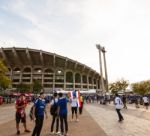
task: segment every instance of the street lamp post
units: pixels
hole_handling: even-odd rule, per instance
[[[100,83],[100,87],[103,93],[104,90],[104,86],[103,75],[102,67],[102,63],[101,50],[102,49],[100,45],[101,44],[96,44],[96,46],[99,52],[99,58],[100,70],[100,74],[101,78]]]

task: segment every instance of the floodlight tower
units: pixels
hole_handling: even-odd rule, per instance
[[[96,44],[96,48],[98,49],[99,53],[99,58],[100,72],[100,78],[101,76],[100,83],[100,88],[103,93],[105,91],[104,86],[103,74],[102,65],[102,58],[101,54],[102,48],[100,45],[101,44]]]

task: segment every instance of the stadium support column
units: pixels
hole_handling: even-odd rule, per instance
[[[10,73],[11,85],[11,89],[13,86],[12,87],[13,80],[13,71],[12,67]]]
[[[55,71],[54,69],[53,78],[53,92],[55,89]]]
[[[87,88],[89,91],[89,75],[87,75]]]
[[[96,46],[99,52],[99,57],[100,71],[100,80],[101,78],[100,83],[100,88],[103,93],[104,90],[104,83],[103,76],[102,65],[102,61],[101,52],[101,48],[100,44],[96,44]]]
[[[64,71],[64,90],[66,90],[66,71]]]
[[[42,67],[42,88],[45,92],[44,87],[44,69]]]
[[[33,93],[33,67],[31,67],[31,77],[30,82],[31,86],[31,90]]]
[[[75,74],[77,73],[73,73],[73,88],[75,91]]]
[[[92,76],[92,89],[94,89],[94,80]]]
[[[99,87],[99,83],[101,82],[97,82],[100,80],[96,79],[96,88],[98,91]]]
[[[83,80],[82,73],[80,77],[81,77],[81,90],[83,90]]]
[[[53,58],[53,73],[54,71],[53,76],[53,92],[55,89],[55,79],[56,67],[55,69],[56,61],[56,57],[54,53]]]
[[[22,83],[22,74],[23,70],[21,68],[20,72],[19,83]]]

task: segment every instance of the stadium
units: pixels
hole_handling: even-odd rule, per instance
[[[48,92],[52,91],[56,89],[60,89],[69,91],[70,90],[88,90],[92,89],[99,90],[100,88],[100,74],[91,68],[79,62],[63,56],[61,56],[57,54],[35,49],[25,48],[19,48],[13,47],[11,48],[0,48],[0,58],[4,59],[4,60],[8,67],[9,71],[7,74],[10,78],[12,82],[12,88],[16,88],[18,84],[22,83],[30,85],[36,80],[40,81],[44,91]]]

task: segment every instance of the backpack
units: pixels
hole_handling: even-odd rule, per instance
[[[30,119],[33,120],[33,109],[34,105],[33,105],[30,110],[29,115]],[[37,117],[37,113],[38,111],[37,107],[35,107],[35,117]],[[39,101],[38,99],[38,103],[39,105]]]
[[[52,106],[51,104],[50,113],[52,115],[57,115],[57,111],[58,107],[57,102],[56,104],[55,99],[52,100],[54,100],[54,104]]]

